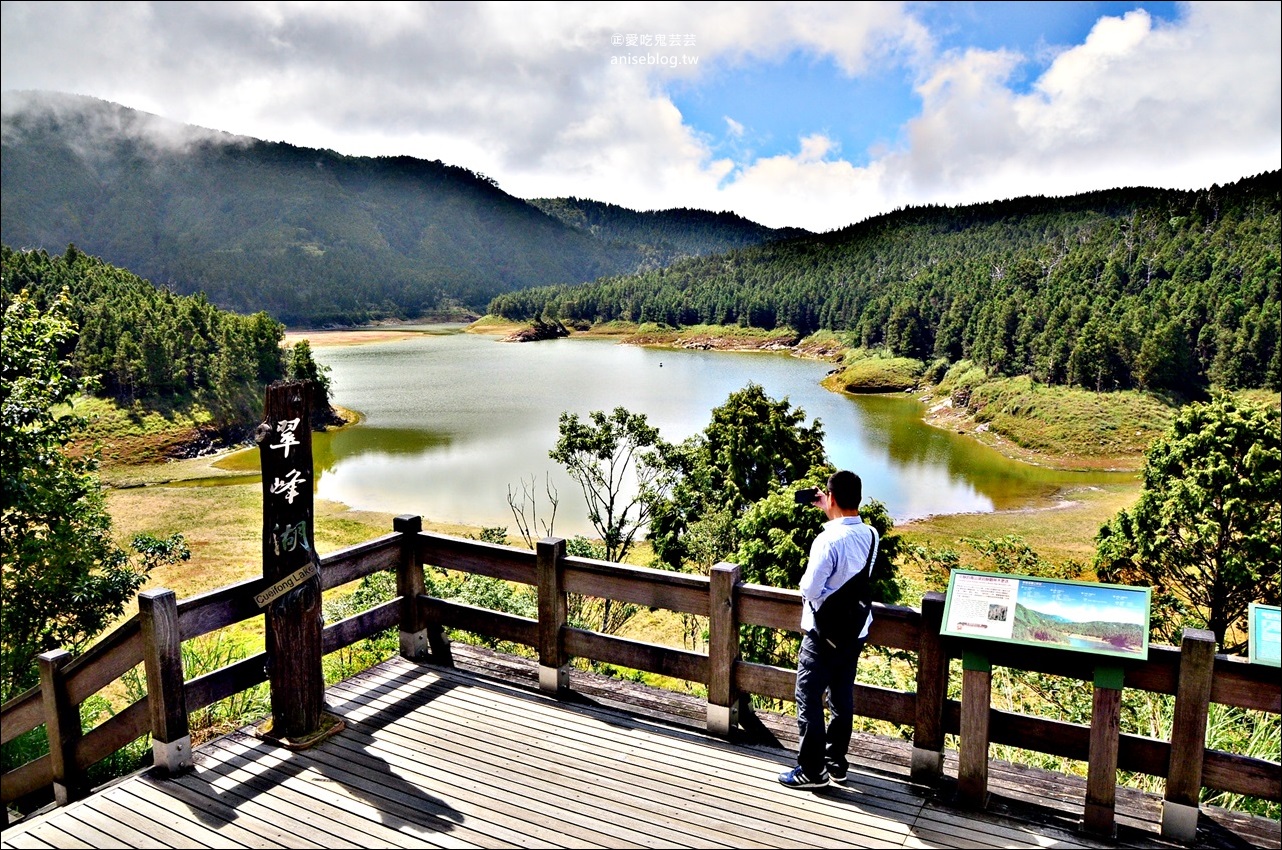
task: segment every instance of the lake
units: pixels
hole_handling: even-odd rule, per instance
[[[312,348],[317,362],[330,368],[334,402],[363,415],[356,426],[315,436],[316,496],[360,509],[418,514],[435,521],[517,529],[508,502],[509,489],[520,499],[523,481],[536,484],[540,518],[551,508],[543,488],[546,475],[559,497],[555,534],[594,536],[579,487],[548,456],[558,437],[558,419],[563,411],[585,415],[619,406],[644,414],[668,442],[678,442],[703,430],[710,422],[711,410],[751,382],[760,385],[771,398],[787,400],[823,425],[826,449],[836,467],[852,469],[863,478],[865,499],[881,500],[897,522],[930,515],[1014,509],[1042,502],[1061,488],[1115,482],[1131,475],[1061,472],[1012,461],[968,438],[924,424],[923,406],[910,395],[847,396],[829,392],[818,384],[832,365],[779,353],[737,353],[636,347],[605,339],[568,339],[512,344],[495,338],[437,326],[411,338],[355,345]],[[257,464],[256,450],[232,462]]]

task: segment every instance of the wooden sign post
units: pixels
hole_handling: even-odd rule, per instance
[[[310,387],[307,382],[276,383],[267,388],[264,419],[254,434],[260,452],[263,492],[263,589],[254,599],[266,615],[266,646],[272,717],[259,733],[294,749],[309,746],[341,729],[341,721],[323,714],[322,627],[322,601],[319,562],[314,543],[313,471],[310,420]]]

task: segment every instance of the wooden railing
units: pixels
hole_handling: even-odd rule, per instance
[[[455,628],[532,647],[538,654],[540,689],[559,694],[570,687],[569,661],[577,657],[705,684],[709,732],[727,735],[747,694],[793,701],[795,671],[741,660],[738,649],[739,625],[795,630],[801,615],[797,591],[742,583],[738,566],[719,563],[707,578],[566,556],[563,540],[542,540],[533,551],[422,532],[419,517],[397,517],[393,533],[322,558],[321,586],[328,591],[385,569],[397,571],[399,598],[324,628],[323,651],[329,653],[390,628],[399,627],[403,656],[452,664],[444,629]],[[962,657],[964,644],[939,636],[945,598],[932,592],[915,608],[876,604],[869,644],[907,651],[917,657],[915,691],[856,685],[856,706],[860,715],[913,729],[913,776],[925,782],[942,776],[945,735],[984,728],[983,759],[991,742],[1107,766],[1106,782],[1093,769],[1087,791],[1088,827],[1109,827],[1117,769],[1166,778],[1164,833],[1191,841],[1202,787],[1276,801],[1282,800],[1282,766],[1277,762],[1205,748],[1209,703],[1282,714],[1282,685],[1275,671],[1215,652],[1210,633],[1188,629],[1181,648],[1151,645],[1147,662],[1124,662],[1124,687],[1175,696],[1175,725],[1169,741],[1110,731],[1107,723],[1080,725],[994,709],[947,698],[951,659]],[[78,658],[54,651],[40,657],[41,684],[0,707],[0,740],[6,743],[45,724],[51,752],[0,777],[0,795],[7,804],[52,787],[56,802],[65,803],[86,794],[86,769],[132,742],[150,734],[157,764],[179,770],[190,762],[187,714],[266,681],[265,652],[185,682],[181,672],[181,643],[263,614],[253,601],[265,583],[259,578],[180,601],[168,590],[140,594],[138,614]],[[577,629],[568,625],[566,597],[570,592],[709,618],[707,654]],[[536,620],[425,596],[424,565],[535,586],[539,595]],[[984,649],[990,664],[1062,676],[1074,687],[1091,682],[1096,670],[1088,657],[1052,648],[990,644]],[[149,694],[82,736],[78,706],[140,663],[145,670]]]

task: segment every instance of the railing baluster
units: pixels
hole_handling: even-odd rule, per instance
[[[538,587],[539,653],[539,688],[544,692],[559,695],[569,688],[569,673],[562,634],[568,615],[567,596],[564,584],[563,560],[566,549],[565,540],[558,538],[545,538],[536,543]]]
[[[1088,754],[1087,790],[1082,824],[1087,832],[1112,837],[1116,831],[1115,816],[1118,754],[1120,728],[1120,710],[1124,681],[1124,670],[1119,666],[1101,664],[1096,667],[1094,679],[1093,704]]]
[[[1191,843],[1196,836],[1204,752],[1215,659],[1215,638],[1210,630],[1185,628],[1182,639],[1179,678],[1171,735],[1171,748],[1161,826],[1162,837]]]
[[[400,650],[402,657],[414,661],[423,661],[429,653],[429,627],[418,605],[418,597],[426,591],[423,567],[417,556],[417,536],[422,529],[422,518],[415,515],[400,515],[393,519],[393,530],[401,535],[400,554],[397,570],[397,593],[401,597]]]
[[[987,806],[988,763],[990,734],[992,664],[986,656],[967,650],[963,658],[963,674],[959,755],[958,796],[961,804],[970,808],[981,809]]]
[[[943,773],[945,739],[944,724],[944,708],[948,686],[949,662],[942,643],[941,632],[946,597],[943,593],[932,591],[923,596],[918,638],[915,714],[911,774],[915,781],[927,783],[938,781]]]
[[[69,652],[60,649],[40,654],[38,662],[46,729],[50,752],[50,762],[54,794],[57,805],[62,806],[86,796],[86,782],[75,762],[75,746],[81,735],[81,728],[78,706],[71,704],[62,670],[74,658]]]
[[[153,755],[155,764],[172,774],[184,772],[193,766],[191,739],[189,731],[176,596],[171,589],[155,589],[139,593],[138,599],[150,717]]]
[[[709,634],[708,655],[709,679],[707,683],[707,729],[714,734],[727,737],[738,722],[738,694],[734,679],[734,666],[739,654],[739,640],[736,587],[740,581],[742,569],[738,564],[718,563],[711,570],[709,588]]]

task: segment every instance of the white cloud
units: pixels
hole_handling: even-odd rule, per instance
[[[1,33],[4,86],[84,93],[217,130],[362,155],[408,155],[445,161],[486,173],[517,196],[578,195],[644,209],[677,206],[730,209],[767,224],[831,229],[901,205],[979,201],[1032,193],[1061,194],[1121,184],[1196,187],[1280,167],[1280,11],[1277,3],[1191,3],[1175,25],[1155,25],[1143,11],[1099,21],[1084,43],[1062,51],[1026,94],[1013,91],[1008,81],[1025,57],[977,50],[935,55],[930,34],[901,3],[202,3],[4,3]],[[922,112],[904,128],[905,145],[882,152],[865,168],[843,161],[831,135],[801,135],[794,154],[729,162],[715,154],[711,143],[684,122],[666,93],[674,81],[733,74],[740,65],[777,61],[795,53],[832,61],[850,75],[892,66],[915,76]],[[694,59],[685,65],[618,65],[616,57],[633,54]],[[682,41],[681,47],[615,45],[629,35]],[[745,128],[727,117],[727,138],[741,141]]]
[[[919,87],[924,103],[922,114],[909,125],[910,149],[886,157],[887,168],[899,175],[905,195],[967,201],[1031,194],[1057,194],[1120,185],[1151,185],[1196,188],[1278,168],[1282,154],[1282,76],[1279,72],[1279,6],[1275,4],[1192,4],[1187,22],[1157,27],[1142,10],[1099,21],[1085,42],[1060,54],[1027,95],[1017,95],[1006,86],[1012,57],[976,51],[941,62]]]

